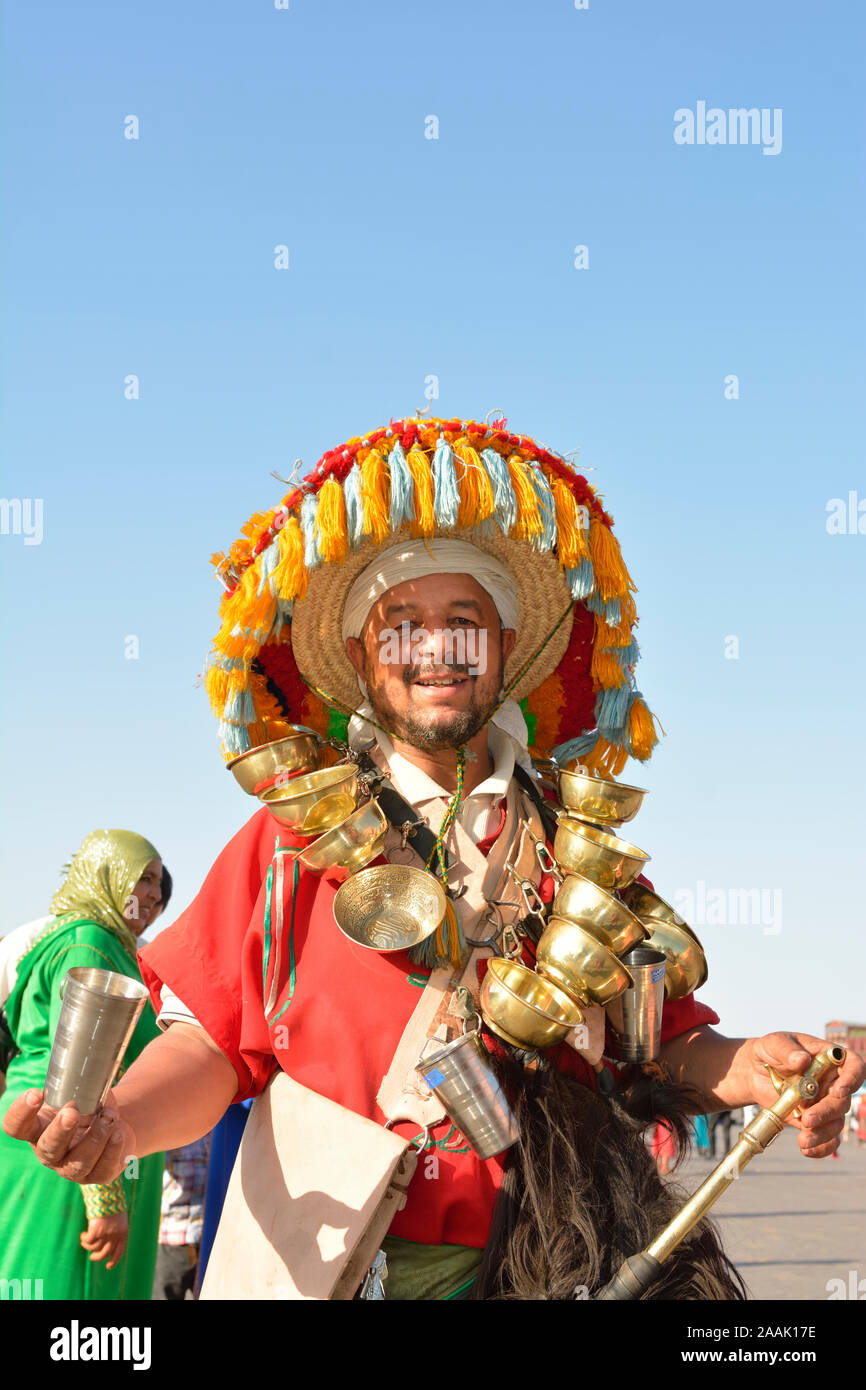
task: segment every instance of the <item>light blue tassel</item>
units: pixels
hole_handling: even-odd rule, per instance
[[[343,486],[347,520],[347,532],[352,546],[356,547],[361,543],[363,531],[363,509],[360,492],[360,469],[356,462],[349,472]]]
[[[437,524],[445,528],[456,526],[460,500],[457,484],[453,453],[450,444],[441,436],[435,450],[432,462],[432,470],[434,481],[434,513]]]
[[[317,495],[308,492],[304,497],[301,506],[300,523],[304,539],[304,562],[307,569],[315,568],[321,561],[321,556],[315,532],[315,525],[318,502]]]
[[[256,714],[252,695],[249,689],[237,690],[227,699],[223,713],[223,720],[237,724],[249,724],[255,722]]]
[[[232,757],[237,756],[250,750],[251,742],[246,727],[228,723],[222,722],[220,728],[220,738],[226,750]]]
[[[512,531],[517,519],[517,504],[506,461],[503,457],[494,450],[488,448],[483,451],[480,456],[486,467],[492,486],[494,498],[494,515],[503,533],[507,535]]]
[[[637,642],[633,639],[626,647],[611,649],[612,653],[624,668],[635,665],[640,657],[640,650]]]
[[[259,597],[263,592],[265,584],[269,584],[271,595],[276,598],[274,587],[271,582],[271,577],[279,562],[280,556],[278,540],[275,539],[264,551],[261,558],[261,576],[257,593]]]
[[[548,551],[555,548],[557,539],[557,529],[554,498],[550,487],[538,463],[533,460],[528,460],[529,473],[538,501],[539,514],[543,528],[542,538],[533,542],[534,548],[542,551]]]
[[[591,560],[584,558],[578,567],[564,570],[565,576],[573,598],[578,601],[587,599],[592,593],[594,588],[594,573]]]
[[[595,708],[598,730],[609,742],[622,743],[627,734],[628,712],[635,695],[628,682],[615,689],[607,689],[600,692],[597,698]]]
[[[576,760],[580,761],[584,755],[593,748],[597,740],[597,733],[591,733],[574,738],[554,747],[551,755],[556,762],[563,766],[572,761]]]
[[[279,598],[277,600],[277,611],[272,631],[276,638],[280,637],[284,625],[290,625],[291,621],[294,603],[290,600]]]
[[[414,484],[401,443],[397,440],[388,458],[391,485],[389,519],[390,528],[393,532],[414,521]]]
[[[599,594],[594,593],[586,599],[586,607],[596,615],[605,619],[609,626],[615,627],[621,622],[621,607],[618,599],[603,600]]]

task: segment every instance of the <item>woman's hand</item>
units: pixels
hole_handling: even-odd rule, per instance
[[[91,1252],[90,1261],[98,1261],[108,1257],[106,1269],[113,1269],[119,1262],[123,1255],[127,1243],[129,1227],[127,1213],[89,1219],[87,1229],[80,1235],[80,1243],[85,1250]]]
[[[30,1143],[40,1162],[71,1181],[87,1184],[104,1184],[112,1181],[123,1171],[128,1156],[135,1153],[136,1141],[132,1128],[121,1116],[112,1091],[98,1116],[81,1116],[73,1103],[57,1111],[43,1104],[43,1092],[34,1089],[26,1092],[10,1106],[3,1120],[3,1129],[10,1136]]]

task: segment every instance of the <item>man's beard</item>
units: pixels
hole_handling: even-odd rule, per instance
[[[460,747],[468,743],[486,724],[496,708],[495,698],[482,707],[475,704],[475,692],[478,687],[473,686],[473,703],[466,709],[458,711],[416,711],[411,708],[404,714],[398,714],[385,699],[380,687],[376,685],[369,667],[364,671],[368,695],[378,722],[393,736],[419,749],[430,751]],[[407,686],[423,675],[423,668],[409,668],[404,679]],[[453,667],[456,673],[465,674],[466,667]]]

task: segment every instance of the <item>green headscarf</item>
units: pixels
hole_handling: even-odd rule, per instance
[[[129,954],[134,958],[137,950],[137,938],[122,915],[129,896],[149,863],[161,857],[158,850],[143,837],[133,832],[115,829],[94,831],[86,837],[70,863],[65,881],[52,900],[50,909],[55,918],[70,920],[80,919],[95,920],[115,933]]]

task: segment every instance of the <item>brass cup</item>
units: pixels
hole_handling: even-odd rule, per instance
[[[406,950],[418,944],[434,933],[443,920],[446,912],[446,896],[441,883],[425,870],[402,865],[368,867],[338,888],[333,904],[334,917],[341,932],[356,944],[383,952]]]
[[[494,957],[489,962],[480,993],[480,1009],[485,1022],[500,1038],[520,1048],[544,1049],[562,1041],[570,1030],[583,1022],[583,1015],[577,1003],[563,990],[522,964],[500,957]]]
[[[245,792],[252,795],[257,795],[274,785],[276,779],[290,779],[297,775],[313,771],[317,766],[319,741],[316,735],[308,731],[297,729],[293,733],[262,745],[230,760],[226,765]]]
[[[586,1003],[605,1005],[632,986],[633,980],[629,971],[611,950],[584,928],[565,918],[551,917],[537,945],[537,970],[546,978],[552,980],[574,998]]]
[[[578,773],[562,770],[557,775],[559,800],[569,814],[581,820],[606,826],[622,824],[632,820],[637,815],[647,791],[643,789]]]
[[[307,835],[318,834],[337,826],[349,816],[356,805],[358,768],[355,764],[343,764],[296,778],[285,786],[277,786],[261,794],[260,798],[278,822],[293,832]]]
[[[643,884],[634,883],[622,890],[621,897],[631,911],[645,921],[649,918],[665,921],[694,935],[691,928],[672,906]]]
[[[355,810],[340,824],[312,842],[298,856],[300,863],[310,871],[317,874],[329,869],[339,868],[351,873],[357,872],[382,852],[388,827],[388,822],[377,801],[373,799]]]
[[[689,927],[676,925],[660,918],[647,918],[644,923],[651,933],[644,945],[661,953],[666,957],[665,994],[668,999],[675,1000],[686,996],[702,986],[708,978],[706,958],[701,944]]]
[[[554,856],[559,866],[569,872],[577,873],[591,880],[604,890],[611,891],[621,888],[631,883],[643,869],[650,857],[646,852],[606,831],[590,826],[568,815],[560,815],[554,842]]]
[[[628,907],[591,880],[576,874],[569,874],[562,882],[553,901],[551,915],[569,920],[582,927],[618,956],[645,940],[649,930]]]

